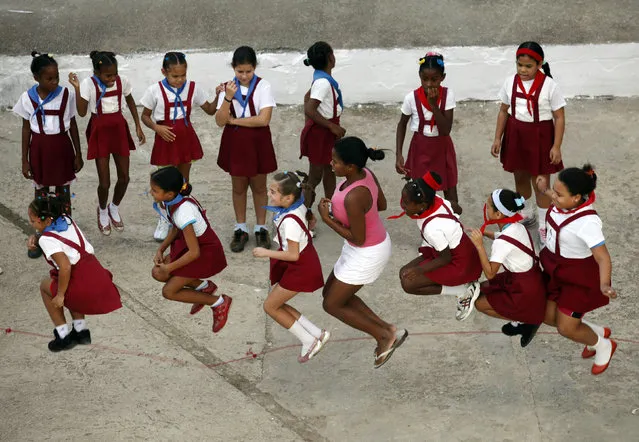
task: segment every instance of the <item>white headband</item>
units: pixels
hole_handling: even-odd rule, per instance
[[[509,210],[503,205],[499,198],[502,191],[502,189],[498,189],[493,191],[492,195],[491,195],[493,203],[497,210],[508,217],[514,216],[517,213]],[[524,204],[524,200],[523,197],[519,199],[515,199],[515,202],[519,203]]]

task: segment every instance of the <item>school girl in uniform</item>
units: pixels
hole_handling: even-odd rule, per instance
[[[302,342],[302,349],[298,361],[303,364],[314,357],[323,347],[330,337],[330,332],[319,328],[297,310],[286,303],[300,292],[312,293],[325,285],[318,255],[314,247],[306,219],[306,208],[300,179],[295,173],[285,171],[275,175],[269,186],[269,196],[273,205],[267,206],[267,210],[275,212],[274,221],[276,228],[276,240],[280,247],[275,251],[259,247],[253,249],[253,256],[260,258],[270,258],[270,282],[273,287],[264,303],[264,311],[279,324],[288,330]]]
[[[218,111],[215,116],[218,126],[224,127],[218,157],[218,165],[232,177],[232,197],[236,220],[233,237],[230,247],[233,252],[242,252],[250,236],[246,221],[247,190],[251,187],[256,215],[256,223],[254,230],[257,246],[269,249],[271,245],[269,232],[266,226],[266,212],[267,196],[266,175],[278,169],[269,126],[273,109],[276,105],[271,89],[270,83],[256,75],[257,60],[255,51],[251,47],[243,46],[235,50],[232,61],[235,77],[225,85],[225,94],[220,94],[217,105]]]
[[[304,109],[306,120],[300,139],[301,158],[306,155],[309,161],[309,169],[308,178],[305,189],[305,204],[308,209],[309,226],[312,231],[317,221],[311,211],[315,198],[315,189],[319,183],[323,182],[324,196],[330,200],[335,190],[336,178],[331,166],[332,152],[336,140],[342,138],[346,131],[340,124],[340,117],[343,111],[343,104],[342,93],[338,83],[331,75],[336,63],[332,48],[328,43],[321,41],[313,44],[308,50],[304,65],[314,67],[313,81],[310,89],[305,96],[304,103]]]
[[[33,51],[32,56],[31,71],[37,84],[22,94],[20,98],[13,108],[13,112],[23,118],[22,131],[22,172],[24,177],[33,181],[36,197],[48,195],[50,187],[55,187],[55,192],[64,200],[64,212],[71,215],[71,199],[70,184],[75,180],[75,174],[83,168],[83,162],[77,125],[75,118],[75,94],[65,87],[59,85],[59,74],[57,62],[51,55]],[[37,247],[32,251],[27,252],[30,257],[37,258],[42,255],[41,249]]]
[[[365,167],[368,159],[379,160],[384,159],[384,151],[368,148],[362,140],[356,137],[346,137],[336,142],[333,152],[332,166],[336,176],[346,178],[339,183],[331,200],[324,198],[320,201],[318,209],[323,221],[340,236],[345,239],[341,254],[326,282],[323,293],[324,298],[323,305],[325,311],[350,326],[371,335],[378,342],[375,351],[374,368],[379,368],[387,362],[398,347],[402,345],[408,335],[408,330],[398,330],[395,325],[383,321],[356,294],[364,285],[373,283],[381,274],[391,255],[391,241],[379,215],[379,210],[385,210],[387,205],[384,194],[374,174]]]
[[[422,178],[429,170],[437,173],[441,178],[441,186],[445,199],[450,202],[455,213],[461,214],[462,210],[458,203],[457,187],[458,173],[455,149],[450,134],[453,122],[453,113],[456,105],[453,90],[440,85],[446,77],[444,59],[441,54],[430,52],[419,60],[419,75],[422,86],[405,96],[401,109],[402,114],[398,123],[396,133],[396,172],[414,179]],[[409,122],[413,134],[406,162],[403,156],[403,146],[406,133],[406,127]]]
[[[455,295],[457,299],[456,319],[463,320],[470,314],[470,307],[479,294],[479,285],[477,281],[481,273],[481,264],[476,250],[469,238],[464,232],[458,216],[454,214],[451,203],[435,194],[440,188],[442,181],[437,173],[428,171],[422,178],[410,179],[402,189],[401,204],[404,212],[389,219],[397,219],[405,214],[416,221],[423,241],[419,251],[420,255],[401,268],[399,274],[402,287],[406,293],[417,295]]]
[[[522,196],[508,189],[496,189],[488,198],[484,207],[484,225],[479,229],[472,229],[470,236],[479,254],[484,275],[488,279],[480,285],[480,295],[474,303],[476,309],[489,316],[514,321],[503,326],[501,331],[510,336],[521,334],[520,345],[524,348],[530,343],[544,318],[546,305],[545,285],[531,235],[521,223],[522,217],[519,213],[524,207],[524,200]],[[489,259],[483,244],[483,235],[494,239]],[[491,224],[497,224],[499,232],[486,232],[485,228]],[[505,271],[497,273],[503,265]]]
[[[524,42],[518,48],[516,54],[517,74],[506,79],[499,93],[501,104],[497,120],[495,137],[491,150],[493,157],[499,157],[504,169],[514,174],[516,191],[526,199],[525,208],[522,213],[525,225],[531,227],[538,219],[540,240],[544,245],[546,232],[545,217],[551,201],[549,197],[540,192],[535,183],[536,177],[541,176],[548,180],[549,176],[563,169],[561,149],[565,126],[564,109],[566,102],[557,84],[552,78],[548,63],[544,61],[544,52],[537,42]],[[535,213],[532,197],[533,188],[538,209]]]
[[[85,315],[105,314],[121,308],[120,294],[112,281],[112,274],[102,266],[94,255],[94,249],[75,223],[64,212],[65,200],[54,195],[38,196],[29,206],[28,213],[30,223],[41,236],[38,242],[47,261],[51,266],[50,277],[43,279],[40,285],[40,291],[45,306],[54,325],[54,339],[48,343],[49,350],[53,352],[70,349],[77,344],[91,344],[91,335],[86,323]],[[68,327],[63,307],[70,311],[73,320],[72,329]],[[36,238],[33,234],[28,241],[28,248],[32,250],[36,247]]]
[[[91,115],[86,132],[88,143],[87,160],[95,159],[99,182],[97,191],[98,195],[97,222],[100,232],[105,235],[111,235],[111,225],[117,231],[124,230],[124,224],[119,211],[119,206],[125,194],[129,181],[129,151],[136,149],[122,112],[122,102],[125,101],[132,115],[136,128],[136,133],[140,144],[144,144],[145,136],[141,127],[135,102],[132,95],[132,88],[126,77],[118,75],[118,65],[114,52],[92,51],[90,55],[94,71],[93,75],[80,83],[76,74],[72,72],[69,75],[69,81],[75,89],[78,116],[84,117],[90,111]],[[117,172],[117,180],[114,190],[112,202],[107,207],[110,185],[110,177],[109,162],[110,156],[113,156]]]
[[[193,304],[190,311],[191,316],[197,313],[206,305],[211,306],[213,318],[212,333],[218,333],[227,322],[228,314],[233,299],[225,294],[216,296],[217,286],[207,279],[221,272],[227,265],[223,247],[217,236],[211,227],[204,210],[196,199],[189,196],[192,188],[176,167],[169,166],[152,172],[150,182],[151,194],[155,201],[154,208],[162,216],[166,216],[172,225],[170,232],[161,244],[154,258],[152,278],[165,283],[161,294],[169,300]],[[164,256],[165,251],[170,247],[170,255]]]
[[[191,112],[194,107],[199,107],[209,115],[214,115],[216,111],[217,96],[212,103],[208,101],[208,94],[201,86],[192,81],[187,80],[187,63],[185,55],[180,52],[167,52],[163,58],[162,67],[163,80],[148,87],[140,102],[144,107],[141,118],[143,123],[156,133],[150,161],[152,165],[163,167],[171,165],[177,167],[188,183],[190,176],[190,170],[192,163],[204,157],[202,147],[191,120]],[[165,239],[171,226],[164,217],[160,216],[154,235],[157,242]]]
[[[571,167],[561,170],[550,191],[546,177],[539,177],[536,184],[543,193],[553,200],[546,216],[546,223],[548,231],[546,246],[540,253],[540,260],[547,278],[547,303],[545,323],[556,327],[561,336],[586,345],[582,353],[583,358],[595,357],[591,373],[597,375],[606,370],[618,344],[609,338],[612,330],[582,319],[586,313],[607,305],[610,299],[618,296],[611,284],[612,263],[602,230],[602,222],[593,207],[597,177],[591,165],[587,164],[582,168]]]

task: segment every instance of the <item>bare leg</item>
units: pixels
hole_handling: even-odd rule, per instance
[[[532,196],[531,176],[528,172],[524,171],[515,171],[514,174],[515,181],[516,191],[521,195],[527,200]]]
[[[591,346],[593,346],[598,343],[599,338],[597,334],[588,326],[582,323],[580,318],[574,318],[565,314],[558,310],[557,313],[557,331],[563,336],[573,341]]]
[[[457,186],[444,190],[444,198],[450,202],[453,210],[456,214],[461,215],[463,210],[458,202]]]
[[[475,303],[475,308],[479,311],[489,316],[496,318],[510,320],[502,316],[494,310],[488,301],[485,295],[481,294],[477,299]]]
[[[249,178],[249,186],[250,186],[253,198],[257,224],[260,225],[265,225],[266,221],[266,209],[263,207],[267,205],[268,201],[266,178],[266,174],[261,174],[253,177]]]
[[[109,192],[110,186],[110,180],[109,157],[103,158],[96,158],[95,161],[99,182],[97,190],[98,197],[99,203],[99,207],[103,210],[105,210],[107,206]]]
[[[180,172],[183,176],[187,183],[188,182],[190,181],[190,175],[191,163],[182,163],[184,164],[179,164],[177,167]]]
[[[117,176],[117,180],[116,184],[114,188],[113,201],[112,199],[114,205],[119,206],[125,194],[130,180],[129,175],[129,166],[130,158],[127,156],[113,155],[114,161],[116,166]]]
[[[536,202],[538,207],[546,209],[550,206],[552,199],[545,194],[541,193],[536,184],[536,176],[531,177],[531,185],[535,192]],[[549,183],[550,175],[543,175]]]
[[[300,318],[300,313],[292,307],[285,303],[297,295],[297,293],[283,288],[277,284],[276,284],[269,294],[263,305],[264,311],[281,326],[287,329],[291,328],[296,320]]]
[[[211,295],[185,287],[187,285],[193,281],[193,278],[183,278],[185,277],[171,276],[162,289],[162,295],[167,299],[174,301],[193,304],[197,304],[212,305],[218,300],[219,296]]]
[[[411,268],[418,267],[423,260],[420,256],[401,268],[399,274],[400,280],[403,290],[407,293],[417,295],[434,295],[441,294],[442,286],[429,279],[427,276],[422,273],[410,279],[406,272]]]
[[[323,168],[322,183],[323,181],[324,194],[326,198],[331,199],[334,193],[336,186],[336,178],[335,174],[332,169],[331,165],[324,165]]]
[[[237,223],[246,223],[247,192],[249,183],[249,177],[232,177],[232,196],[233,206]]]
[[[52,321],[56,327],[66,324],[66,319],[64,314],[63,307],[57,307],[53,305],[53,296],[50,289],[50,285],[53,279],[50,278],[46,278],[41,281],[40,288],[41,296],[44,303],[46,309]]]

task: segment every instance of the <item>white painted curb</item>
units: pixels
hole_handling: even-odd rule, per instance
[[[548,46],[544,49],[554,77],[566,97],[589,96],[609,96],[622,97],[639,96],[639,83],[635,80],[639,67],[639,43],[592,45]],[[396,103],[402,101],[404,96],[419,85],[417,59],[425,54],[425,49],[374,49],[336,50],[337,66],[333,74],[340,83],[346,104],[365,103]],[[516,47],[456,47],[434,48],[445,55],[447,74],[445,84],[454,90],[457,100],[496,100],[498,92],[506,76],[514,74]],[[272,84],[277,102],[283,104],[300,104],[312,78],[312,69],[303,65],[304,54],[300,52],[258,53],[258,73]],[[189,64],[189,78],[206,85],[212,92],[216,85],[231,78],[233,74],[230,66],[231,52],[210,53],[185,50]],[[10,57],[4,56],[0,65],[0,107],[11,107],[23,92],[34,83],[29,68],[31,56]],[[132,81],[135,100],[139,101],[146,87],[162,78],[160,73],[162,54],[146,54],[119,55],[120,72]],[[71,70],[78,72],[81,78],[92,74],[89,56],[57,55],[62,82],[67,85],[66,78]]]

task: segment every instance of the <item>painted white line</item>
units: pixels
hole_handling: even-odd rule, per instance
[[[28,14],[33,14],[33,11],[19,10],[9,10],[7,11],[13,13]]]
[[[560,46],[544,47],[554,77],[566,97],[589,96],[613,96],[620,97],[639,96],[639,84],[634,77],[639,70],[639,43]],[[419,86],[417,61],[427,49],[407,49],[364,49],[336,51],[337,66],[333,73],[343,89],[345,104],[350,105],[358,103],[400,103],[407,93]],[[502,47],[455,47],[433,48],[445,54],[447,77],[445,83],[454,90],[457,100],[497,100],[498,92],[505,78],[515,72],[515,46]],[[304,54],[300,52],[258,53],[258,74],[271,82],[277,102],[283,104],[301,104],[305,93],[311,84],[312,69],[303,65]],[[232,78],[231,52],[187,51],[188,71],[189,78],[206,86],[213,96],[215,85]],[[31,58],[27,56],[13,57],[0,57],[0,107],[13,106],[21,94],[34,83],[29,68]],[[144,53],[119,56],[120,72],[132,81],[135,99],[139,100],[147,87],[162,78],[160,70],[163,54]],[[90,74],[91,68],[89,56],[56,55],[60,65],[60,76],[64,85],[71,70],[78,72],[82,79]]]

